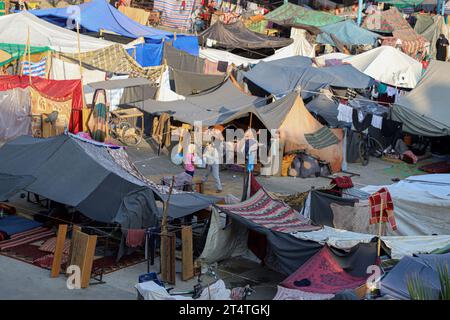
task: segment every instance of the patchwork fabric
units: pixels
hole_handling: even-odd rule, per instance
[[[44,242],[39,248],[39,250],[46,252],[53,253],[55,252],[57,238],[56,237],[52,237]],[[63,249],[63,253],[64,253],[68,254],[70,250],[70,246],[71,242],[70,239],[66,239],[64,243]]]
[[[46,228],[39,227],[34,229],[11,236],[9,240],[2,241],[0,245],[0,251],[6,250],[12,248],[25,244],[37,241],[37,240],[42,239],[54,234],[54,232]]]
[[[305,138],[307,141],[313,148],[318,149],[322,149],[332,145],[338,144],[339,140],[336,136],[328,127],[324,126],[323,127],[316,131],[316,132],[308,134],[304,134]]]
[[[394,207],[392,199],[390,194],[388,190],[384,187],[379,190],[373,194],[369,196],[369,203],[371,207],[371,211],[370,224],[379,223],[380,221],[380,214],[382,217],[382,222],[389,222],[393,230],[397,230],[397,227],[394,215]],[[381,214],[381,203],[383,199],[383,211]]]
[[[304,291],[285,288],[281,286],[276,287],[278,288],[277,292],[273,300],[328,300],[333,298],[335,294],[322,294],[306,292]]]
[[[324,246],[321,250],[300,267],[300,268],[287,278],[281,283],[282,286],[287,288],[299,290],[305,292],[324,294],[334,294],[349,289],[354,289],[365,283],[366,279],[352,276],[344,271],[337,261],[333,257],[328,247]]]
[[[85,66],[109,72],[130,74],[133,77],[140,77],[147,78],[155,84],[159,82],[163,70],[163,66],[151,67],[142,67],[132,58],[120,44],[115,44],[105,48],[83,53],[82,52],[80,57],[82,62]],[[74,63],[78,63],[79,59],[79,55],[76,53],[71,54],[67,53],[61,54],[58,58]]]
[[[249,199],[241,203],[228,205],[217,205],[218,208],[228,214],[234,214],[249,220],[254,223],[272,230],[287,233],[293,233],[298,232],[313,231],[321,229],[321,227],[311,225],[308,220],[293,209],[280,201],[273,199],[261,188]]]

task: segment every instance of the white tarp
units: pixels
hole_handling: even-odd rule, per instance
[[[77,33],[64,28],[59,27],[43,20],[25,11],[18,13],[5,15],[0,17],[0,36],[1,42],[27,45],[28,29],[30,34],[30,46],[48,46],[54,50],[67,53],[73,53],[77,52]],[[106,47],[114,43],[84,35],[80,35],[80,50],[83,52],[95,50]]]
[[[393,236],[389,237],[390,236],[383,237],[381,238],[385,245],[391,249],[391,258],[396,259],[400,259],[405,256],[411,256],[414,254],[426,254],[430,253],[435,250],[442,248],[450,244],[450,235],[446,235],[442,236],[401,236],[397,237]]]
[[[161,82],[156,96],[156,100],[159,101],[169,101],[184,100],[187,99],[183,96],[178,94],[172,90],[171,91],[170,83],[170,79],[169,70],[167,67],[166,69],[163,73],[161,78]]]
[[[419,62],[391,46],[382,46],[360,54],[349,57],[343,60],[343,62],[352,64],[355,68],[378,81],[385,83],[389,85],[407,88],[414,88],[420,79],[422,72],[422,66]]]
[[[394,184],[386,186],[392,196],[394,207],[394,213],[398,229],[395,231],[388,227],[387,230],[387,235],[398,236],[416,236],[431,235],[435,234],[440,235],[450,235],[450,174],[430,174],[411,177]],[[361,189],[372,194],[383,186],[368,186]]]
[[[262,59],[252,59],[243,57],[226,51],[208,48],[200,48],[199,56],[214,62],[226,61],[230,64],[233,64],[237,66],[246,66],[250,64],[256,64],[262,61],[270,61],[300,55],[298,56],[315,57],[315,48],[306,40],[305,35],[306,31],[301,29],[292,28],[291,33],[291,38],[295,40],[293,43],[283,48],[276,50],[274,54]]]
[[[31,134],[31,113],[29,89],[16,88],[14,89],[0,92],[0,141],[7,141],[22,135],[26,135]]]
[[[333,247],[341,249],[349,249],[355,246],[360,243],[370,243],[374,236],[374,235],[352,232],[350,231],[332,228],[332,227],[325,226],[321,229],[316,231],[306,232],[301,232],[293,233],[292,235],[297,238],[304,240],[308,240],[316,242],[322,244],[322,245],[326,244]]]

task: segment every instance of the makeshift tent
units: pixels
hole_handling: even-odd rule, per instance
[[[449,92],[450,88],[450,82],[447,75],[450,70],[450,63],[432,60],[431,61],[424,75],[414,90],[399,99],[392,110],[392,118],[403,123],[403,130],[410,133],[423,136],[446,136],[450,134],[450,111],[448,103],[450,96]]]
[[[220,21],[218,21],[200,34],[199,37],[199,43],[203,46],[212,46],[233,49],[237,48],[244,49],[280,48],[287,46],[293,42],[294,39],[274,37],[256,33],[246,28],[244,24],[240,21],[230,24],[225,24]]]
[[[77,52],[77,33],[47,22],[26,11],[18,13],[5,15],[0,17],[0,37],[2,42],[27,45],[28,29],[30,33],[30,46],[47,46],[56,51],[70,53]],[[84,52],[103,48],[113,44],[112,42],[94,38],[84,35],[80,35],[80,50]]]
[[[0,184],[2,193],[11,194],[10,188],[18,189],[16,184],[10,183],[14,180],[24,182],[20,189],[38,194],[51,200],[76,208],[85,215],[96,221],[107,223],[119,223],[124,229],[131,228],[142,228],[157,225],[161,214],[155,203],[155,199],[168,200],[168,187],[158,186],[142,176],[128,159],[123,148],[112,148],[99,143],[88,140],[82,140],[75,136],[63,135],[46,139],[37,139],[27,136],[22,136],[4,145],[0,150],[0,156],[2,160],[0,164]],[[217,198],[194,193],[176,191],[171,196],[169,203],[169,217],[178,218],[208,207],[217,201]],[[24,177],[32,177],[27,181],[23,181]],[[0,198],[6,198],[1,194]]]
[[[394,267],[382,280],[380,288],[382,295],[386,294],[396,299],[407,300],[411,299],[408,288],[408,282],[412,279],[417,279],[423,283],[424,289],[430,296],[429,298],[435,300],[439,299],[439,293],[441,289],[438,272],[439,268],[450,268],[450,253],[445,254],[438,254],[420,255],[416,257],[405,257],[398,263]]]
[[[191,15],[195,8],[195,4],[198,0],[190,0],[184,1],[184,7],[181,2],[176,0],[154,0],[153,10],[161,12],[161,16],[160,17],[161,21],[161,25],[177,29],[191,29]]]
[[[93,0],[76,6],[79,11],[80,17],[79,21],[80,27],[92,32],[110,32],[131,38],[136,38],[143,37],[149,40],[157,40],[158,42],[162,39],[170,35],[171,33],[140,24],[129,18],[111,5],[105,0]],[[67,20],[74,17],[78,13],[67,6],[62,8],[54,8],[31,10],[29,12],[49,22],[62,27],[67,27]],[[72,28],[76,29],[76,20]]]
[[[310,59],[298,56],[294,57],[276,60],[268,62],[263,61],[259,63],[249,71],[245,72],[243,76],[258,86],[268,92],[277,96],[281,96],[297,88],[301,88],[303,98],[307,98],[312,96],[320,89],[329,86],[357,88],[365,88],[369,87],[373,84],[373,80],[350,65],[341,65],[319,68],[312,67]]]
[[[335,43],[332,36],[336,37],[339,41],[345,45],[349,46],[354,45],[374,45],[379,37],[376,33],[371,32],[358,26],[353,20],[347,20],[340,22],[321,27],[322,33],[317,36],[316,41],[318,43],[326,44],[335,45]]]
[[[394,184],[386,186],[390,193],[393,200],[394,208],[394,213],[398,229],[392,232],[388,227],[388,235],[410,236],[435,234],[440,235],[450,235],[450,217],[449,213],[450,205],[450,193],[449,174],[432,174],[428,175],[413,176]],[[370,193],[380,190],[380,186],[368,186],[361,189]]]
[[[294,41],[293,43],[283,48],[277,49],[274,54],[262,59],[253,59],[240,56],[227,51],[220,50],[209,48],[200,48],[200,57],[217,63],[220,61],[225,61],[236,66],[245,66],[258,63],[261,61],[271,61],[295,56],[314,57],[315,53],[314,47],[306,40],[305,33],[306,31],[301,29],[291,28],[291,37]]]
[[[28,56],[28,49],[26,49],[26,45],[5,43],[0,43],[0,67],[8,64],[11,62],[24,58],[25,49]],[[52,50],[48,47],[41,47],[31,46],[29,51],[31,56],[38,54],[45,53]]]
[[[321,250],[312,257],[298,269],[281,283],[282,286],[288,288],[297,290],[301,292],[320,294],[335,294],[348,289],[355,289],[365,283],[367,277],[355,277],[345,272],[344,270],[334,258],[332,253],[328,247],[324,246]]]
[[[366,52],[353,56],[344,59],[342,62],[349,63],[360,71],[376,80],[392,86],[407,88],[414,88],[421,77],[422,73],[422,65],[417,61],[403,53],[401,51],[389,46],[382,46]]]
[[[81,55],[68,53],[59,55],[60,58],[73,63],[77,63],[81,59],[83,66],[90,69],[95,69],[114,73],[125,74],[129,74],[133,76],[148,78],[155,84],[159,82],[162,70],[162,66],[150,67],[142,67],[132,58],[120,44],[115,44],[104,48],[82,53]]]
[[[276,222],[270,228],[234,212],[237,211],[244,213],[249,203],[254,203],[259,195],[255,195],[244,202],[233,205],[232,210],[226,205],[223,210],[218,206],[214,207],[212,214],[211,225],[208,233],[205,247],[199,259],[203,263],[211,263],[234,256],[240,255],[246,252],[246,246],[248,230],[265,236],[267,240],[267,247],[261,249],[266,251],[266,255],[262,258],[267,266],[283,274],[290,275],[324,247],[321,243],[302,239],[298,236],[320,231],[298,232],[293,234],[274,230],[276,226]],[[330,248],[333,256],[344,270],[354,276],[361,276],[366,275],[366,269],[368,265],[374,264],[376,256],[376,243],[369,240],[367,244],[356,241],[351,247],[347,247],[345,251],[335,248]],[[277,209],[281,202],[272,198],[262,197],[261,205],[266,204],[266,213],[275,214],[270,208]],[[224,222],[220,216],[220,211],[226,214],[234,221],[224,229]],[[283,204],[284,208],[290,208]]]
[[[127,49],[128,54],[133,57],[136,61],[138,63],[143,67],[158,66],[162,64],[163,51],[164,43],[157,44],[153,43],[142,43],[136,45],[132,48]]]
[[[436,42],[440,34],[444,34],[447,39],[450,37],[449,26],[447,25],[443,16],[439,15],[418,14],[414,16],[417,18],[414,28],[415,31],[426,39],[430,44],[430,53],[432,57],[436,58]]]
[[[398,8],[404,8],[415,7],[421,4],[425,0],[383,0],[384,3],[391,4]],[[434,1],[434,5],[436,5],[436,1]]]
[[[398,40],[400,40],[402,51],[414,57],[415,57],[418,52],[423,52],[427,44],[427,40],[415,32],[414,30],[404,18],[397,8],[393,7],[385,11],[377,11],[373,14],[367,16],[363,23],[363,27],[369,30],[377,32],[392,33],[393,37],[385,38],[383,41],[383,45],[396,46]]]
[[[31,108],[35,110],[40,110],[48,105],[52,108],[52,104],[58,104],[58,102],[64,102],[69,108],[68,116],[70,119],[65,119],[68,129],[72,132],[77,132],[82,130],[82,123],[81,119],[84,100],[82,96],[81,84],[81,80],[49,80],[37,77],[31,77],[31,84],[28,76],[0,76],[0,91],[4,92],[19,88],[26,88],[30,87],[34,90],[28,92],[35,98],[31,98]],[[0,113],[0,117],[8,115],[6,110],[13,110],[16,108],[23,108],[23,106],[17,104],[20,99],[4,100],[4,105],[0,106],[4,110]],[[28,117],[31,115],[32,109],[27,116],[20,121],[29,121]],[[66,115],[60,110],[60,119]],[[10,122],[7,127],[10,127]]]
[[[322,27],[327,25],[336,23],[340,21],[344,20],[344,18],[339,16],[320,11],[312,10],[307,10],[300,6],[287,2],[281,6],[265,15],[265,19],[276,23],[280,25],[302,24],[303,25],[318,27]]]
[[[184,95],[189,95],[196,94],[208,91],[212,89],[217,88],[224,83],[226,79],[226,75],[212,75],[195,73],[183,71],[172,69],[171,72],[173,80],[174,87],[174,91],[179,94]]]
[[[174,46],[173,42],[165,42],[163,50],[163,59],[165,63],[175,69],[183,71],[199,73],[203,73],[205,68],[205,60],[201,57],[195,56],[184,51],[178,49]]]

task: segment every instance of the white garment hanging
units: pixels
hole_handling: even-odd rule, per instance
[[[338,116],[338,120],[346,122],[351,123],[352,121],[353,108],[352,108],[347,105],[341,104],[341,102],[338,106],[338,112],[339,110]]]
[[[382,127],[382,125],[383,117],[377,115],[373,115],[371,123],[372,126],[376,128],[381,129]]]

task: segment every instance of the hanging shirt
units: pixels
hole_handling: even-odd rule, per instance
[[[341,102],[338,106],[338,112],[339,110],[338,116],[338,120],[340,121],[347,122],[351,123],[353,120],[352,121],[353,108],[348,106],[349,105],[341,104]]]
[[[383,117],[377,115],[373,115],[371,125],[376,128],[381,129],[382,127],[382,125]]]

